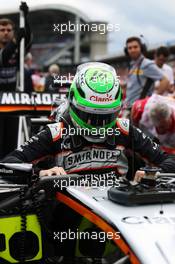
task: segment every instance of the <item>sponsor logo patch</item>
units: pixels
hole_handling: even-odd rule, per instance
[[[110,162],[117,163],[118,159],[120,155],[120,150],[116,150],[100,149],[93,148],[90,150],[84,150],[77,153],[72,153],[66,157],[65,156],[64,163],[64,168],[68,170],[81,165],[82,164],[91,163],[89,164],[98,163],[102,163],[107,161]]]
[[[90,100],[92,101],[101,102],[108,102],[113,100],[112,97],[112,95],[107,94],[106,97],[102,97],[96,96],[94,95],[90,96]]]

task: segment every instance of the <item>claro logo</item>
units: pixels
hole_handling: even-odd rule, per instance
[[[93,101],[104,102],[108,102],[113,100],[112,97],[112,95],[108,95],[107,93],[106,97],[102,97],[96,96],[92,95],[94,96],[90,96],[90,100]]]

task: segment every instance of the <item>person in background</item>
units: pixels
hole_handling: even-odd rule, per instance
[[[48,73],[49,71],[47,78],[46,76],[45,85],[45,91],[48,92],[54,91],[54,79],[58,78],[58,77],[60,73],[60,69],[58,65],[57,64],[53,64],[49,66]]]
[[[158,102],[154,104],[150,110],[149,117],[153,124],[152,132],[158,139],[160,143],[167,152],[175,154],[175,108],[174,108],[166,103]]]
[[[33,90],[36,92],[44,92],[45,86],[45,75],[41,68],[38,65],[33,71],[32,76]]]
[[[162,94],[166,91],[168,83],[169,83],[167,79],[162,72],[155,63],[155,62],[145,58],[146,48],[145,44],[143,44],[140,38],[136,37],[131,37],[126,40],[125,54],[129,57],[130,63],[129,71],[127,81],[126,97],[125,104],[128,110],[130,110],[132,105],[136,100],[144,98],[151,95],[154,90],[154,82],[159,80],[159,86],[156,87],[156,91],[158,94]]]
[[[162,46],[158,48],[155,53],[155,61],[156,65],[160,68],[163,74],[165,75],[169,82],[169,86],[167,90],[168,91],[164,93],[166,94],[169,93],[173,93],[174,91],[174,76],[173,69],[167,64],[166,63],[168,59],[169,55],[169,52],[167,48]],[[155,86],[157,86],[159,85],[159,81],[156,81],[155,84]]]
[[[27,51],[30,47],[31,41],[31,37],[30,28],[27,19],[28,11],[28,7],[25,2],[20,5],[20,10],[22,10],[24,14],[26,26],[24,30],[18,30],[15,35],[15,25],[11,19],[5,18],[0,18],[0,92],[15,92],[17,85],[17,72],[19,68],[19,49],[21,38],[25,36],[25,48]],[[8,153],[15,148],[17,144],[18,124],[18,117],[3,116],[2,112],[0,114],[0,157],[2,157]]]
[[[148,98],[148,97],[144,99],[136,101],[133,105],[131,113],[132,122],[143,131],[148,135],[155,139],[161,146],[162,149],[169,153],[175,154],[175,99],[172,97],[162,96],[155,94]]]
[[[33,59],[33,57],[31,53],[29,53],[31,52],[27,53],[24,60],[25,64],[25,68],[32,71]]]

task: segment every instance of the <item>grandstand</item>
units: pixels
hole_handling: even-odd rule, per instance
[[[74,72],[77,64],[92,60],[100,61],[112,64],[115,68],[118,66],[125,69],[127,65],[127,60],[122,51],[120,54],[109,56],[107,52],[108,40],[107,32],[104,34],[99,34],[99,32],[90,32],[86,30],[78,34],[74,32],[67,31],[61,34],[56,30],[54,32],[54,25],[72,23],[76,23],[90,25],[93,23],[107,23],[110,21],[104,21],[104,13],[97,12],[90,12],[92,8],[96,8],[94,1],[90,0],[88,4],[90,8],[85,8],[84,4],[79,1],[72,2],[68,0],[44,0],[41,2],[29,0],[27,2],[30,8],[29,19],[30,24],[33,35],[33,42],[31,50],[36,64],[45,71],[51,63],[57,63],[61,66],[61,70],[63,74],[67,72]],[[19,7],[17,2],[13,2],[1,9],[1,13],[0,17],[4,16],[9,17],[17,24],[19,24]],[[170,63],[174,68],[175,54],[175,42],[167,43],[170,50]],[[153,58],[154,50],[161,44],[159,43],[153,47],[149,48],[148,58]],[[108,9],[106,9],[106,17],[110,17],[110,13]]]
[[[75,65],[81,62],[88,61],[89,59],[94,60],[96,55],[101,56],[106,55],[107,47],[107,33],[103,34],[97,34],[100,32],[94,32],[88,31],[88,28],[82,32],[67,31],[62,34],[56,30],[55,31],[57,25],[72,23],[76,24],[77,23],[89,26],[95,21],[95,23],[101,23],[99,19],[97,22],[97,18],[87,14],[87,10],[84,10],[82,6],[75,7],[75,5],[70,5],[69,1],[63,1],[43,1],[38,4],[32,1],[28,1],[29,9],[30,7],[29,20],[31,29],[33,33],[33,42],[31,51],[34,56],[37,65],[47,68],[51,63],[57,63],[68,69],[70,65]],[[19,11],[17,5],[11,6],[5,7],[1,12],[0,18],[4,16],[11,18],[18,26],[19,22]],[[102,23],[109,22],[106,21]]]

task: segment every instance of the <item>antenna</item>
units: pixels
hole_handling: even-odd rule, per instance
[[[142,44],[146,45],[148,47],[149,46],[149,42],[147,38],[144,38],[146,37],[142,34],[139,35],[139,36],[141,40]]]

